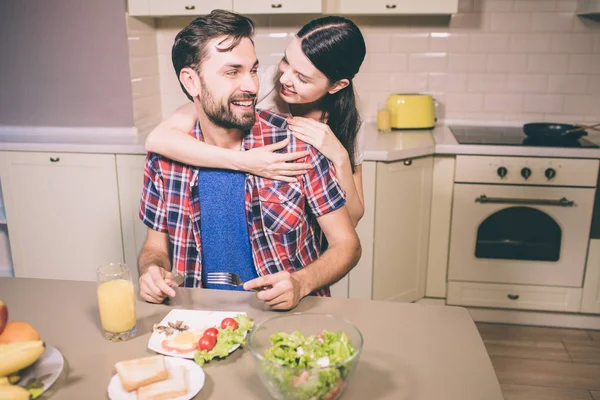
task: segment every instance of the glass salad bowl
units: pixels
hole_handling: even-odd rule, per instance
[[[363,345],[363,338],[361,333],[352,323],[332,315],[307,313],[295,313],[274,317],[256,325],[248,336],[248,346],[255,362],[259,377],[269,392],[275,399],[296,400],[332,400],[340,398],[350,380],[359,360]]]

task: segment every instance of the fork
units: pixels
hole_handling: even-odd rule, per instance
[[[218,284],[239,286],[243,286],[244,282],[237,274],[229,272],[214,272],[210,273],[207,273],[207,284]],[[255,289],[253,290],[258,291],[268,289],[268,287],[264,287]]]

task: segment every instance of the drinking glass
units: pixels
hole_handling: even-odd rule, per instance
[[[98,302],[100,317],[105,339],[113,341],[124,341],[136,336],[137,331],[136,324],[136,302],[135,291],[130,270],[125,264],[117,263],[112,263],[107,265],[102,266],[97,269],[97,284]]]

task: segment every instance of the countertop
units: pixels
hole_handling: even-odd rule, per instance
[[[363,332],[364,346],[357,369],[343,399],[352,399],[429,400],[433,399],[458,400],[502,400],[503,396],[491,362],[474,323],[464,308],[391,302],[308,297],[301,301],[295,311],[335,314],[351,321]],[[3,301],[8,305],[10,319],[27,321],[37,328],[43,340],[59,349],[65,358],[68,371],[61,376],[50,392],[52,399],[106,399],[107,386],[117,361],[140,357],[152,354],[146,347],[154,323],[159,322],[172,307],[138,301],[138,337],[126,342],[112,343],[102,337],[98,313],[95,282],[86,282],[9,278],[0,278],[0,291]],[[242,347],[223,360],[213,360],[203,368],[207,376],[205,386],[195,399],[266,399],[268,394],[258,378],[249,350]],[[195,289],[184,289],[192,291],[194,309],[244,311],[257,322],[282,313],[267,311],[252,293]]]
[[[593,149],[487,145],[471,145],[459,144],[449,128],[450,124],[481,125],[483,121],[463,121],[449,122],[437,125],[433,130],[411,130],[382,133],[378,132],[374,123],[368,122],[365,126],[365,161],[394,161],[437,154],[454,155],[489,155],[600,159],[600,148]],[[74,152],[81,153],[129,154],[140,155],[147,154],[144,148],[145,134],[133,134],[134,130],[121,130],[97,128],[83,128],[79,131],[73,128],[66,129],[52,128],[48,131],[38,129],[31,131],[21,128],[0,127],[0,151]],[[600,145],[600,133],[585,137],[591,141]]]

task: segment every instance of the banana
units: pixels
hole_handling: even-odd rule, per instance
[[[30,392],[22,387],[13,385],[0,385],[0,400],[30,400]]]
[[[20,342],[7,344],[3,346],[0,346],[0,368],[0,377],[5,377],[31,365],[46,351],[42,341],[31,341],[29,342]]]

